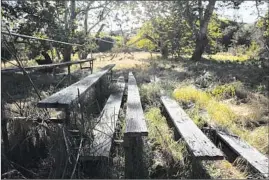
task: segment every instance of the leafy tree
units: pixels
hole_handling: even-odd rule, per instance
[[[32,35],[36,35],[39,33],[51,39],[73,43],[84,43],[88,47],[91,36],[87,36],[93,28],[99,25],[104,20],[111,10],[108,6],[111,2],[77,2],[73,0],[69,1],[40,1],[36,0],[34,1],[18,1],[14,2],[8,1],[2,1],[2,16],[10,23],[5,24],[12,30],[20,34]],[[71,55],[73,51],[73,47],[69,45],[57,44],[53,44],[63,56],[65,61],[70,61]],[[47,43],[31,43],[27,40],[24,39],[23,43],[27,44],[28,48],[33,51],[40,51],[40,49],[47,52],[50,47]],[[96,22],[91,22],[92,26],[88,29],[88,13],[93,10],[95,14],[92,19],[96,20]],[[80,33],[79,26],[79,21],[83,19],[84,17],[84,33]],[[18,43],[19,38],[15,38],[15,43]],[[87,48],[83,48],[86,53]],[[37,53],[33,53],[33,55],[38,55]],[[24,20],[19,19],[23,17]]]

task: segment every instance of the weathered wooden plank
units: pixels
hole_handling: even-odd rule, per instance
[[[94,136],[93,147],[91,152],[91,156],[96,156],[109,157],[110,150],[112,142],[113,135],[115,131],[117,121],[122,100],[124,90],[125,86],[124,78],[122,75],[118,80],[117,85],[118,89],[116,93],[111,94],[101,114],[100,121],[93,132]]]
[[[81,97],[83,96],[85,92],[91,88],[94,84],[98,82],[100,78],[101,78],[112,69],[115,65],[115,64],[105,66],[101,71],[90,75],[77,82],[46,98],[40,101],[37,105],[38,107],[43,108],[66,108],[70,107],[71,104],[77,100],[78,96],[78,89]]]
[[[94,159],[109,158],[110,151],[112,143],[113,134],[114,134],[119,113],[122,100],[123,94],[125,87],[124,77],[122,76],[118,78],[116,85],[117,91],[111,94],[104,107],[99,118],[100,118],[100,122],[98,123],[93,131],[94,139],[92,143],[92,145],[88,153],[86,152],[87,150],[83,152],[81,156],[81,160],[83,160],[88,159],[86,160]]]
[[[83,60],[75,61],[65,62],[49,64],[34,66],[24,67],[24,68],[26,71],[35,70],[51,68],[60,67],[68,66],[76,64],[80,64],[82,63],[94,61],[94,59],[85,59]],[[19,68],[5,68],[7,69],[2,69],[1,72],[2,73],[14,72],[18,72],[23,71]]]
[[[128,86],[128,93],[127,102],[126,121],[126,128],[125,135],[130,136],[135,136],[139,135],[146,136],[148,135],[148,132],[145,120],[141,103],[140,99],[139,90],[134,76],[132,72],[129,73]]]
[[[265,177],[269,177],[269,162],[267,157],[254,148],[238,137],[230,135],[220,131],[217,131],[217,134],[220,139],[228,146],[238,155],[245,159],[248,163]]]
[[[188,148],[195,158],[202,160],[210,160],[223,159],[223,154],[207,137],[195,124],[178,104],[175,100],[173,100],[167,96],[163,96],[162,95],[161,100],[164,106],[170,117],[176,128],[176,129],[183,139],[186,141]]]

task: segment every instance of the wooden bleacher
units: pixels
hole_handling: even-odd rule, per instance
[[[140,99],[139,90],[137,86],[136,81],[134,76],[131,71],[129,74],[128,87],[128,97],[127,102],[126,121],[126,128],[125,135],[128,136],[147,136],[148,134],[148,132],[145,120],[141,103]]]
[[[115,130],[122,101],[123,94],[125,87],[124,77],[122,76],[118,78],[116,85],[116,91],[110,95],[103,109],[99,118],[100,120],[93,131],[93,134],[94,138],[91,146],[88,153],[87,152],[87,148],[84,152],[83,150],[80,160],[91,160],[108,159],[110,155],[111,145],[112,147],[112,141]]]
[[[70,66],[77,64],[81,64],[80,65],[86,62],[89,62],[90,64],[90,66],[88,67],[91,71],[92,74],[93,66],[93,62],[95,59],[90,58],[88,59],[87,59],[76,61],[65,62],[57,63],[42,65],[33,66],[25,67],[23,68],[27,71],[35,70],[46,69],[54,68],[59,67],[68,67],[68,71],[70,71]],[[1,70],[1,73],[20,72],[22,71],[21,68],[6,68]],[[82,70],[83,69],[86,68],[81,66]]]
[[[128,95],[127,99],[126,122],[126,129],[124,135],[125,157],[125,178],[146,178],[147,172],[146,173],[147,168],[144,166],[143,157],[143,146],[144,148],[143,136],[147,136],[148,132],[139,95],[139,89],[138,89],[134,75],[130,71],[128,79]]]
[[[79,81],[71,85],[52,95],[40,101],[37,105],[38,107],[43,108],[69,108],[78,98],[78,90],[81,97],[95,84],[115,66],[115,64],[111,64],[106,66],[99,71],[93,74],[91,74]]]
[[[248,163],[250,165],[258,172],[263,176],[268,179],[269,175],[269,161],[267,157],[241,139],[240,138],[233,135],[230,135],[226,133],[219,131],[217,131],[217,135],[221,140],[223,142],[234,152],[239,156],[246,160]]]
[[[219,160],[224,158],[223,154],[207,137],[196,125],[188,116],[175,100],[173,100],[167,96],[163,96],[162,95],[161,100],[173,123],[177,131],[185,141],[190,152],[196,160]]]

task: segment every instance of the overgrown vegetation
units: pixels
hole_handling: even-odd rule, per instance
[[[199,90],[194,87],[190,86],[182,87],[175,89],[173,96],[178,100],[183,103],[194,103],[195,108],[193,112],[192,110],[190,114],[194,119],[194,122],[200,127],[207,123],[215,127],[225,129],[235,134],[242,138],[261,151],[268,154],[268,150],[265,149],[268,148],[269,144],[266,134],[268,134],[268,129],[265,127],[261,127],[254,130],[250,129],[242,124],[240,114],[236,114],[227,104],[221,102],[211,95],[216,96],[219,100],[219,97],[231,97],[235,96],[235,90],[234,86],[227,84],[226,85],[218,86],[210,93]],[[204,109],[208,114],[208,118],[202,117],[199,109]],[[258,141],[253,138],[259,136],[263,137],[260,139],[262,143],[258,143]]]
[[[4,64],[4,68],[34,66],[44,59],[51,63],[84,59],[94,56],[94,72],[101,67],[115,62],[116,77],[122,74],[126,76],[130,71],[134,72],[140,91],[141,100],[149,132],[147,158],[151,160],[148,171],[151,178],[190,178],[193,174],[188,152],[184,141],[176,139],[173,127],[163,111],[159,98],[161,94],[168,94],[175,98],[199,128],[210,126],[237,135],[264,154],[269,155],[268,129],[269,115],[268,105],[269,41],[269,29],[268,12],[259,12],[259,6],[268,5],[268,2],[258,1],[252,2],[256,9],[256,22],[244,23],[234,19],[225,18],[216,10],[239,9],[246,1],[219,2],[215,0],[173,1],[166,2],[158,1],[120,1],[97,1],[81,2],[73,0],[63,2],[57,1],[10,1],[6,0],[1,2],[2,8],[2,38],[1,59]],[[1,110],[2,114],[2,151],[1,155],[3,178],[68,178],[72,177],[83,178],[94,176],[96,172],[81,164],[73,170],[74,153],[69,148],[76,143],[74,139],[70,138],[64,126],[52,124],[48,119],[52,116],[63,117],[57,111],[42,109],[35,107],[38,101],[70,85],[63,68],[58,68],[55,75],[38,70],[33,72],[23,73],[2,74]],[[100,87],[104,90],[98,105],[95,99],[84,98],[83,104],[73,108],[72,120],[88,119],[87,123],[78,122],[79,129],[84,132],[87,128],[85,144],[91,145],[93,127],[98,122],[96,118],[110,93],[110,88]],[[245,178],[248,174],[237,171],[242,168],[225,160],[213,162],[203,162],[201,166],[205,168],[211,178]],[[112,173],[111,177],[124,178],[124,149],[122,143],[125,127],[123,110],[117,125],[118,131],[116,135],[118,143],[112,150],[114,167],[110,169]],[[72,65],[71,70],[71,84],[86,76],[88,71],[81,70],[79,65]],[[62,42],[58,43],[9,35],[9,31],[38,38],[46,38]],[[97,169],[104,173],[98,164]],[[74,44],[66,46],[63,42]],[[86,112],[81,114],[80,109]]]

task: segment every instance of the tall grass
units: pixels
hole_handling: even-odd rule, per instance
[[[237,118],[233,111],[225,104],[219,102],[209,94],[209,93],[198,90],[195,88],[191,86],[186,86],[175,90],[173,94],[174,98],[178,100],[182,101],[186,103],[191,102],[195,103],[198,107],[205,109],[208,113],[209,114],[211,123],[215,123],[225,128],[229,126],[232,122],[236,121]]]
[[[163,150],[170,152],[174,159],[174,160],[178,161],[183,160],[183,151],[185,150],[185,146],[180,142],[175,141],[173,138],[173,132],[168,126],[166,119],[161,113],[160,109],[155,107],[152,107],[146,111],[145,116],[147,120],[148,123],[149,137],[155,145],[159,145]]]
[[[181,102],[188,103],[192,102],[199,108],[206,110],[209,116],[208,123],[215,126],[226,129],[233,133],[233,134],[237,135],[255,147],[262,152],[268,154],[268,143],[269,145],[268,138],[268,128],[262,127],[257,128],[253,131],[244,126],[240,125],[240,114],[235,114],[230,107],[226,104],[220,102],[214,97],[210,93],[199,90],[192,86],[186,86],[179,88],[175,89],[173,95],[175,99]],[[199,122],[200,116],[198,111],[195,112],[190,115],[195,118],[199,121],[193,121],[199,125],[200,127],[202,122]]]
[[[239,171],[239,170],[226,160],[221,160],[223,161],[206,161],[202,162],[202,163],[212,179],[246,179],[246,174],[243,173]]]

